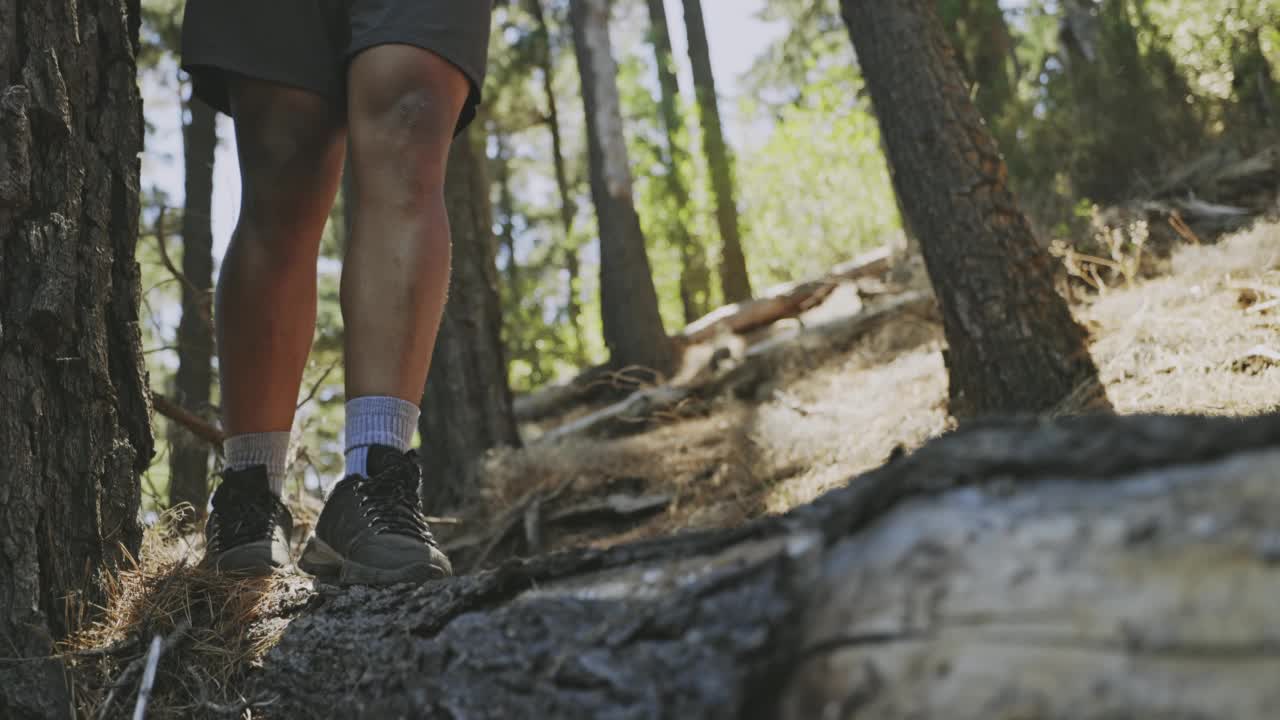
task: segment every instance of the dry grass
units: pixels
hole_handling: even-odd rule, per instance
[[[675,500],[665,512],[639,525],[556,536],[550,546],[605,544],[669,533],[678,529],[726,527],[807,502],[858,473],[879,466],[896,446],[911,450],[949,427],[941,330],[937,325],[913,321],[881,329],[847,352],[795,361],[760,392],[753,402],[721,402],[699,418],[666,425],[629,438],[533,446],[525,450],[505,452],[491,459],[481,504],[463,515],[476,527],[532,492],[568,485],[559,503],[628,488],[671,494]],[[1077,314],[1095,334],[1094,354],[1113,403],[1120,412],[1251,414],[1275,410],[1280,402],[1280,365],[1249,354],[1257,346],[1280,348],[1280,302],[1271,310],[1263,303],[1280,298],[1280,225],[1263,225],[1213,246],[1187,246],[1160,264],[1167,274],[1144,281],[1132,273],[1079,304]],[[829,304],[814,311],[828,315],[844,311]]]
[[[1110,292],[1079,312],[1097,337],[1093,351],[1114,406],[1122,413],[1150,412],[1249,415],[1276,410],[1280,399],[1280,366],[1261,359],[1249,359],[1249,352],[1260,345],[1280,349],[1280,308],[1252,312],[1271,295],[1265,289],[1280,286],[1280,225],[1263,225],[1214,246],[1185,247],[1173,256],[1170,274],[1146,282],[1128,290]]]
[[[308,584],[296,577],[243,578],[212,573],[172,558],[177,542],[167,517],[147,532],[140,562],[106,579],[106,603],[96,622],[68,639],[62,646],[72,675],[80,718],[131,717],[151,642],[157,636],[164,640],[165,652],[159,664],[153,693],[147,705],[147,717],[255,717],[255,707],[240,693],[247,673],[275,644],[287,623],[286,610],[302,601]]]

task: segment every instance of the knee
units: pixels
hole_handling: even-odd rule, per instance
[[[385,95],[377,103],[365,108],[365,122],[358,125],[362,136],[357,140],[372,157],[394,158],[406,166],[426,171],[443,169],[457,117],[450,104],[440,93],[429,87],[421,86],[404,88]]]
[[[383,182],[368,176],[379,191],[394,182],[419,195],[442,186],[449,147],[469,86],[465,76],[458,69],[434,54],[414,48],[398,46],[384,46],[365,52],[352,62],[351,81],[350,123],[354,156],[359,174],[382,176]]]
[[[242,175],[242,222],[260,226],[303,230],[323,221],[328,212],[327,203],[341,166],[342,134],[336,112],[321,98],[298,92],[277,90],[267,97],[239,97],[236,108],[237,141]]]

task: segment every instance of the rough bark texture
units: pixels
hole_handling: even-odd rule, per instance
[[[1044,422],[1033,420],[986,422],[942,438],[792,512],[728,531],[693,533],[605,550],[586,549],[507,564],[494,571],[418,587],[310,591],[299,586],[295,607],[303,608],[266,661],[250,691],[281,716],[660,718],[1086,718],[1271,718],[1280,709],[1279,658],[1269,634],[1279,619],[1275,514],[1280,511],[1280,488],[1271,480],[1280,452],[1280,418],[1103,417]]]
[[[742,302],[753,297],[742,246],[732,162],[723,132],[704,19],[700,0],[683,0],[689,52],[702,129],[703,142],[712,178],[712,187],[716,200],[718,225],[722,241],[720,273],[721,286],[725,303]]]
[[[1088,350],[1087,335],[1054,288],[1051,257],[1037,242],[1008,185],[1006,165],[974,106],[930,0],[907,0],[891,3],[843,0],[843,10],[880,123],[896,189],[912,229],[919,235],[926,264],[943,312],[952,413],[958,417],[1007,413],[1030,413],[1104,407],[1107,400]]]
[[[421,459],[424,469],[424,500],[433,510],[454,505],[471,490],[476,461],[490,448],[519,445],[501,337],[501,307],[497,287],[492,215],[482,153],[475,145],[474,129],[455,140],[446,174],[446,201],[453,238],[453,254],[450,297],[445,311],[422,404],[420,431],[422,440]]]
[[[121,549],[138,550],[138,474],[150,460],[152,448],[138,328],[139,272],[133,256],[137,236],[139,153],[142,147],[142,121],[134,58],[139,20],[138,0],[88,0],[63,4],[44,0],[0,0],[0,658],[0,717],[66,717],[71,708],[60,662],[41,659],[97,597],[97,572],[118,562]]]
[[[211,316],[211,291],[213,279],[212,234],[211,224],[214,158],[217,144],[216,111],[195,97],[186,105],[191,117],[184,127],[185,205],[182,217],[182,314],[177,337],[179,364],[175,379],[174,399],[181,407],[208,418],[213,380],[212,360],[214,349]],[[194,510],[193,520],[203,519],[209,494],[209,444],[178,423],[170,423],[170,474],[169,503],[171,507],[187,502]]]
[[[668,375],[675,366],[675,350],[663,328],[644,237],[633,199],[632,177],[625,144],[615,62],[609,36],[609,3],[605,0],[572,0],[570,7],[577,61],[582,82],[587,128],[592,194],[599,226],[603,333],[614,367],[640,366]]]
[[[654,50],[661,95],[660,104],[663,124],[667,140],[663,160],[667,167],[665,179],[670,200],[676,216],[671,228],[673,235],[671,242],[679,249],[681,260],[680,293],[685,323],[691,323],[707,312],[710,304],[709,276],[704,250],[689,234],[687,224],[691,211],[690,195],[681,173],[687,154],[681,140],[684,124],[679,104],[679,90],[666,12],[663,0],[647,0],[651,26],[651,43]]]

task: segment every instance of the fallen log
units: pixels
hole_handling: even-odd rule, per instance
[[[886,247],[865,253],[850,261],[836,266],[823,278],[804,282],[790,283],[773,288],[757,299],[722,307],[691,323],[673,339],[685,346],[709,341],[722,333],[745,334],[798,315],[822,302],[840,282],[852,282],[882,277],[891,269],[892,252]],[[536,422],[565,413],[570,408],[596,401],[609,394],[617,395],[621,389],[627,394],[638,385],[623,373],[621,380],[609,365],[592,367],[568,382],[551,386],[513,398],[513,411],[517,421],[523,423]]]
[[[740,362],[697,376],[686,385],[665,385],[640,389],[621,401],[588,414],[553,429],[533,440],[537,443],[555,443],[572,437],[595,436],[617,436],[644,431],[656,417],[678,417],[682,405],[695,401],[704,402],[717,397],[732,394],[742,397],[748,395],[779,368],[788,358],[800,355],[811,357],[837,350],[904,314],[932,312],[936,304],[931,295],[913,292],[901,295],[878,308],[778,335],[749,348]]]
[[[691,323],[677,337],[686,344],[694,344],[707,341],[722,333],[744,334],[787,318],[793,317],[818,304],[832,291],[837,283],[884,276],[890,269],[892,254],[888,247],[881,247],[835,267],[824,277],[810,281],[780,285],[767,291],[760,298],[722,307]]]
[[[297,613],[246,689],[246,698],[282,716],[491,718],[510,717],[901,718],[1123,717],[1272,718],[1280,706],[1280,655],[1272,637],[1280,621],[1279,485],[1272,480],[1280,455],[1280,418],[1099,417],[994,421],[959,430],[860,478],[806,506],[732,530],[686,534],[603,550],[583,549],[504,565],[493,571],[414,587],[326,589],[290,606]]]

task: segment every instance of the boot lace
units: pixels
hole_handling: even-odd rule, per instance
[[[397,534],[416,539],[435,547],[436,543],[421,508],[421,502],[418,494],[420,479],[418,467],[411,454],[405,456],[404,460],[384,469],[374,477],[360,477],[355,487],[364,516],[378,534]]]
[[[279,514],[278,501],[272,496],[244,493],[225,493],[215,499],[213,508],[216,521],[215,530],[209,542],[209,550],[217,553],[249,543],[271,538]]]

